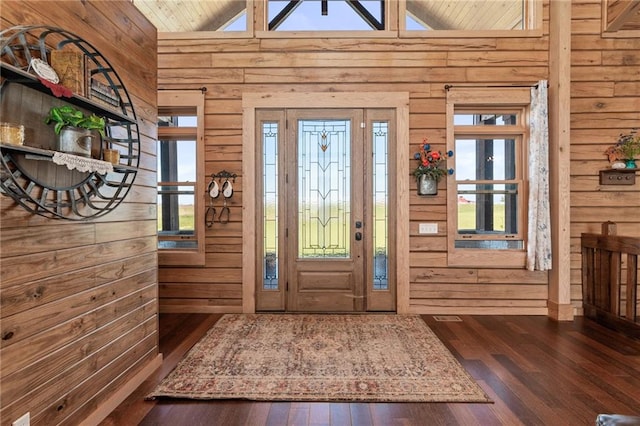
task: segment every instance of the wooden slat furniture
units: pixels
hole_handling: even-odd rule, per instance
[[[640,336],[640,317],[638,313],[638,256],[640,252],[640,238],[621,236],[616,235],[616,225],[612,222],[605,222],[602,226],[602,234],[593,234],[583,233],[581,237],[582,257],[582,274],[584,315],[605,325],[635,336]],[[626,266],[626,274],[623,274],[623,265]]]

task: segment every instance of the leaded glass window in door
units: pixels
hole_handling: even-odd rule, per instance
[[[347,258],[351,257],[350,238],[351,208],[351,124],[349,120],[299,120],[298,125],[298,238],[298,258]]]
[[[263,170],[262,182],[263,190],[263,289],[268,290],[278,290],[278,231],[279,221],[278,212],[279,204],[278,199],[279,195],[278,186],[278,122],[263,122],[262,127],[263,163],[262,171]]]
[[[389,255],[388,250],[389,246],[388,219],[389,198],[388,177],[388,150],[389,126],[387,122],[373,122],[372,134],[373,188],[373,207],[372,211],[373,233],[373,290],[387,290],[389,285],[388,276],[389,267],[388,262]]]

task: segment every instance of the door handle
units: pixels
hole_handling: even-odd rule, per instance
[[[356,232],[355,235],[355,240],[357,241],[361,241],[362,239],[362,233],[360,232]]]

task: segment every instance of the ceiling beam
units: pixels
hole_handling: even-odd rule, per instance
[[[381,22],[376,19],[360,2],[359,0],[346,0],[346,3],[353,8],[356,13],[371,27],[376,30],[384,30],[385,13],[384,0],[380,0],[381,8]]]
[[[293,11],[301,4],[303,0],[291,0],[269,23],[269,30],[271,31],[276,30]]]

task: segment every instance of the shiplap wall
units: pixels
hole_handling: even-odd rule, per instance
[[[116,69],[134,102],[141,132],[141,169],[134,186],[123,203],[115,210],[101,219],[79,223],[45,218],[29,214],[7,197],[0,195],[1,323],[0,424],[8,425],[26,412],[30,413],[31,425],[77,424],[103,409],[104,403],[120,393],[129,381],[158,361],[157,310],[156,187],[155,161],[156,85],[156,31],[129,1],[87,2],[78,0],[61,2],[3,1],[0,10],[2,30],[17,25],[45,25],[64,28],[92,43]]]
[[[601,233],[601,222],[610,221],[616,222],[618,235],[640,236],[640,175],[636,179],[636,184],[631,186],[599,185],[599,171],[610,166],[604,153],[607,147],[615,143],[620,133],[628,133],[631,129],[640,127],[640,32],[620,32],[609,37],[601,37],[602,2],[596,0],[572,2],[571,129],[571,295],[574,306],[582,306],[580,233]],[[626,258],[622,267],[626,269]]]
[[[208,38],[203,34],[173,36],[165,33],[159,39],[158,89],[198,89],[206,86],[206,175],[225,169],[241,175],[242,94],[246,92],[381,91],[410,92],[410,152],[405,153],[414,168],[413,154],[425,136],[439,149],[445,150],[445,84],[511,85],[531,84],[548,77],[548,6],[544,4],[544,31],[542,37],[468,38],[263,38]],[[425,199],[411,192],[410,221],[411,307],[412,311],[445,313],[451,312],[547,314],[547,273],[487,268],[448,269],[446,259],[446,204],[445,183],[441,181],[439,196]],[[204,268],[160,268],[160,308],[165,311],[237,311],[241,309],[242,227],[247,225],[241,223],[242,183],[241,177],[231,205],[231,221],[228,225],[216,224],[206,231],[207,260]],[[420,221],[438,223],[439,234],[426,236],[417,234]]]

